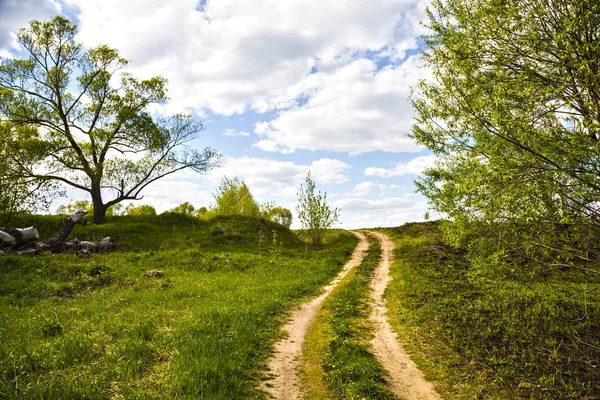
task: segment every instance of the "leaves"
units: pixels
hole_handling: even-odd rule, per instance
[[[309,170],[305,181],[306,187],[301,186],[298,196],[299,205],[297,207],[298,216],[303,227],[308,233],[311,238],[313,246],[317,246],[321,245],[326,230],[338,221],[340,210],[337,208],[331,209],[327,203],[327,193],[315,192],[316,187]]]
[[[58,181],[90,193],[96,210],[95,221],[102,222],[106,208],[125,200],[139,199],[143,188],[155,181],[180,170],[189,168],[202,174],[220,162],[220,156],[212,149],[197,150],[187,147],[204,128],[202,123],[188,115],[175,115],[169,118],[157,118],[150,112],[150,106],[167,102],[167,81],[162,76],[141,80],[121,71],[128,63],[116,50],[103,45],[88,50],[74,40],[78,27],[65,17],[56,17],[49,22],[31,21],[29,27],[21,30],[17,38],[30,57],[23,59],[2,59],[0,65],[0,116],[19,126],[36,127],[39,131],[37,168],[20,168],[18,172],[22,179],[37,179]],[[112,192],[113,198],[105,202],[102,196]]]
[[[565,260],[566,254],[600,250],[593,238],[600,232],[600,182],[598,130],[600,118],[600,3],[588,0],[563,1],[553,0],[511,0],[500,2],[492,0],[445,0],[433,2],[428,11],[430,33],[425,39],[429,47],[422,55],[434,78],[421,82],[412,99],[417,115],[411,136],[440,156],[437,166],[428,170],[417,183],[418,190],[429,198],[432,208],[453,222],[446,225],[446,235],[455,245],[470,246],[472,257],[480,257],[481,268],[498,258],[505,261],[518,254],[519,259],[549,268],[556,263],[574,266],[573,262]],[[544,245],[561,251],[549,251]]]

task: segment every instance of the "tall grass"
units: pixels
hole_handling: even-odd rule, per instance
[[[323,248],[313,250],[284,227],[260,219],[233,217],[204,221],[176,215],[113,218],[106,225],[78,227],[73,234],[81,239],[96,239],[111,235],[119,245],[116,252],[82,258],[72,254],[48,255],[34,258],[9,256],[0,259],[0,398],[45,399],[189,398],[224,399],[265,398],[264,394],[256,389],[261,370],[279,333],[279,328],[288,310],[303,297],[316,294],[320,286],[332,278],[349,257],[357,241],[352,234],[337,231],[331,234]],[[60,223],[59,219],[46,217],[22,222],[36,225],[48,236]],[[155,268],[165,273],[162,278],[147,277],[144,273]]]

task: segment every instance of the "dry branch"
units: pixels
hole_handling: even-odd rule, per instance
[[[68,217],[64,222],[62,226],[56,234],[46,241],[38,242],[39,234],[36,228],[32,227],[19,229],[9,228],[0,228],[0,252],[21,255],[31,254],[35,255],[44,252],[60,253],[65,252],[75,252],[83,254],[94,252],[104,252],[113,248],[114,244],[109,236],[98,242],[81,241],[76,238],[66,242],[66,240],[78,222],[80,222],[88,212],[80,211]]]

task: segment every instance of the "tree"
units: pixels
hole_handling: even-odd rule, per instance
[[[289,209],[278,206],[271,202],[261,204],[261,213],[262,217],[266,219],[280,224],[289,229],[291,225],[293,220],[292,212]]]
[[[78,200],[74,202],[70,202],[66,205],[59,206],[56,210],[57,214],[65,214],[70,215],[74,214],[79,211],[85,211],[93,215],[94,214],[93,205],[87,200]],[[120,215],[121,211],[123,207],[122,204],[115,204],[115,205],[108,207],[106,211],[106,216]]]
[[[0,121],[0,221],[7,223],[11,217],[18,213],[29,212],[48,208],[53,197],[58,194],[56,185],[51,183],[32,179],[23,179],[19,176],[15,167],[10,161],[12,154],[19,153],[19,142],[35,135],[35,131],[27,127],[16,127],[8,121]],[[24,164],[29,164],[36,160],[38,155],[33,151],[23,154],[20,161]]]
[[[107,208],[125,200],[138,200],[143,189],[153,182],[175,172],[188,168],[200,173],[205,172],[219,162],[218,154],[209,147],[200,152],[186,146],[203,128],[202,123],[187,115],[177,115],[167,118],[152,118],[148,106],[164,103],[167,99],[166,80],[160,76],[142,81],[120,71],[127,65],[127,60],[121,57],[116,50],[103,45],[87,50],[74,40],[78,27],[68,19],[58,16],[48,22],[31,21],[29,27],[18,32],[18,41],[29,57],[25,59],[0,59],[0,117],[16,125],[37,128],[37,134],[22,142],[20,151],[10,157],[10,161],[23,179],[59,182],[90,193],[94,208],[94,223],[104,222]],[[32,165],[22,162],[21,156],[33,149],[39,156],[39,162]],[[113,197],[108,202],[102,198],[110,193]]]
[[[193,215],[197,212],[196,211],[193,205],[188,202],[185,202],[180,204],[172,209],[167,211],[167,212],[180,214],[187,215]]]
[[[157,215],[156,211],[154,207],[150,205],[146,205],[134,206],[133,204],[129,204],[125,209],[125,211],[126,215],[133,216],[155,216]]]
[[[481,257],[480,267],[504,264],[510,260],[528,260],[547,269],[559,266],[575,266],[577,262],[597,258],[600,229],[600,141],[600,3],[592,0],[505,0],[436,0],[428,10],[430,35],[425,37],[428,47],[421,56],[432,71],[432,79],[421,82],[412,101],[418,117],[411,136],[439,156],[439,162],[417,182],[418,189],[429,198],[433,210],[447,216],[452,223],[445,225],[446,236],[455,244],[470,248],[472,258]]]
[[[207,218],[211,216],[207,207],[202,206],[195,210],[195,215],[200,218]]]
[[[210,213],[213,215],[241,215],[258,217],[260,214],[260,209],[258,204],[254,199],[247,185],[235,176],[232,180],[224,177],[214,196],[215,200],[215,206],[211,208]]]
[[[326,230],[338,221],[340,209],[338,208],[331,209],[327,203],[327,194],[319,192],[315,193],[316,186],[311,177],[310,171],[305,179],[306,187],[301,186],[298,196],[299,205],[297,207],[298,216],[302,226],[308,233],[311,239],[313,246],[320,246],[322,242]]]

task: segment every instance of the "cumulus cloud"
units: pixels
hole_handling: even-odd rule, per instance
[[[80,30],[79,39],[89,45],[106,43],[121,50],[124,55],[132,60],[132,68],[145,75],[161,74],[170,79],[171,97],[178,106],[199,109],[210,109],[217,114],[228,115],[243,112],[249,108],[262,112],[290,107],[296,104],[297,89],[291,89],[315,68],[326,71],[368,52],[390,51],[397,55],[416,46],[415,38],[420,32],[418,22],[423,12],[422,0],[373,0],[367,7],[361,2],[305,0],[231,0],[209,1],[199,8],[197,0],[175,0],[167,2],[160,0],[64,0],[79,9]]]
[[[363,197],[367,196],[372,195],[375,189],[385,190],[387,185],[377,184],[373,182],[366,181],[358,184],[353,187],[353,188],[348,194],[349,197]]]
[[[28,22],[33,19],[38,19],[42,20],[47,19],[61,12],[61,6],[58,1],[50,0],[2,0],[0,3],[0,56],[9,56],[9,51],[18,49],[17,37],[16,35],[19,29],[27,26]]]
[[[397,176],[401,176],[409,174],[419,174],[428,168],[433,167],[437,158],[433,155],[429,155],[425,156],[420,156],[415,158],[404,164],[400,163],[395,164],[393,168],[389,169],[373,167],[369,167],[364,170],[364,175],[369,176],[375,176],[383,178],[388,178]]]
[[[341,208],[341,218],[344,228],[351,229],[358,228],[382,226],[398,226],[406,222],[413,221],[422,221],[428,208],[427,204],[422,197],[415,199],[410,199],[402,197],[385,199],[343,199],[332,202],[332,205]]]
[[[339,160],[323,158],[308,164],[300,164],[290,161],[280,161],[264,158],[246,157],[232,158],[226,158],[224,165],[211,171],[208,178],[214,182],[219,181],[224,176],[231,178],[236,176],[245,181],[252,190],[258,194],[264,194],[277,195],[283,197],[295,197],[300,183],[304,182],[307,172],[310,171],[315,182],[321,184],[337,184],[346,182],[349,178],[346,173],[351,167],[347,164]]]
[[[265,151],[290,152],[298,149],[321,150],[330,150],[357,154],[377,150],[394,152],[405,151],[418,151],[422,149],[404,135],[411,129],[413,111],[407,100],[412,86],[425,76],[426,71],[419,68],[419,60],[413,56],[400,65],[391,65],[379,70],[375,62],[365,58],[352,61],[332,73],[321,73],[311,74],[298,84],[309,97],[305,104],[282,111],[273,121],[257,123],[254,130],[262,139],[255,145]]]
[[[234,129],[229,128],[225,130],[224,135],[227,136],[249,136],[250,134],[249,132],[243,131],[237,131]]]

